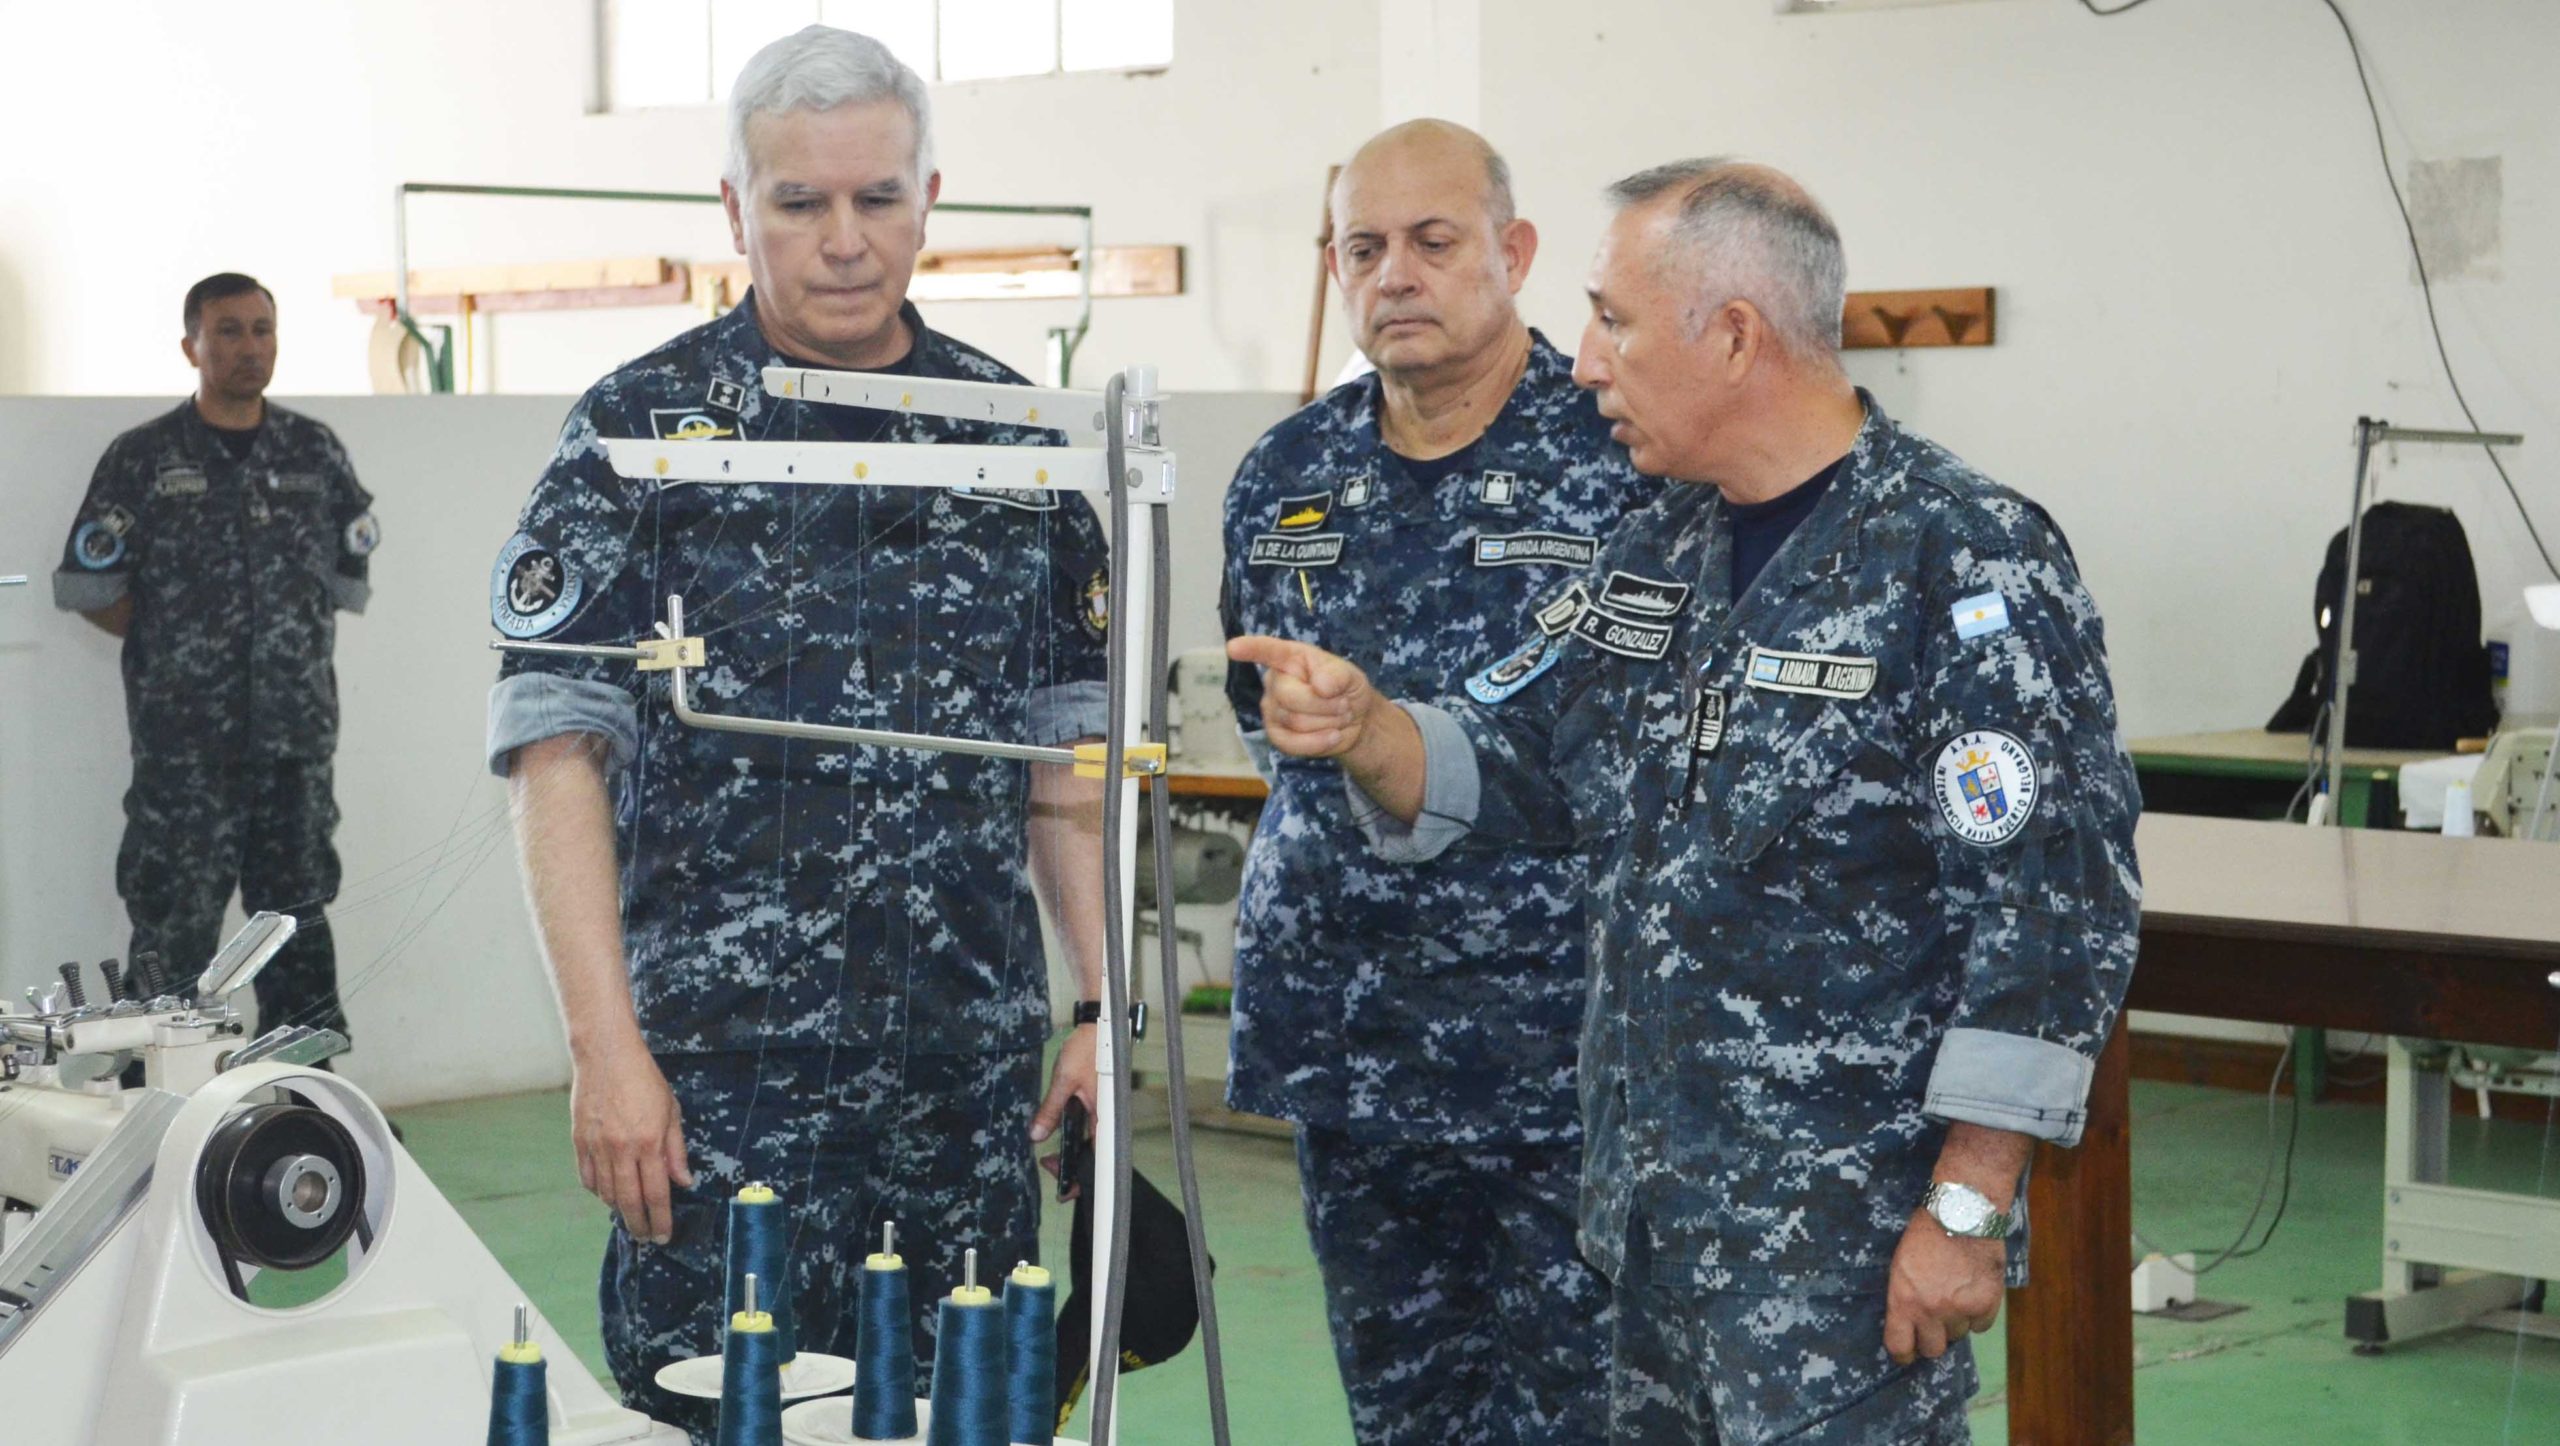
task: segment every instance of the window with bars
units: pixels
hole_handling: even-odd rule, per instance
[[[596,0],[599,20],[600,110],[615,111],[719,103],[745,60],[766,43],[815,22],[875,36],[929,82],[977,80],[1079,71],[1159,69],[1172,58],[1173,0]]]

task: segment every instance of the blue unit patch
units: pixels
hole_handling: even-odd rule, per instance
[[[583,593],[583,581],[556,553],[528,534],[519,532],[502,548],[492,572],[491,616],[494,625],[503,635],[520,640],[537,637],[556,629],[572,615]]]
[[[74,556],[81,566],[90,570],[106,570],[120,563],[126,555],[126,544],[120,531],[101,520],[91,520],[81,524],[76,533],[73,548]]]
[[[1551,637],[1541,635],[1519,650],[1469,678],[1464,685],[1469,696],[1485,704],[1500,703],[1524,689],[1553,667],[1560,654]]]

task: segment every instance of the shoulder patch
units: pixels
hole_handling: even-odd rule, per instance
[[[1107,636],[1110,618],[1110,576],[1107,566],[1095,571],[1083,589],[1082,623],[1091,637],[1099,639]]]
[[[72,555],[82,568],[94,571],[102,571],[116,566],[126,556],[126,544],[121,533],[102,518],[83,522],[76,531],[72,547]]]
[[[519,532],[503,547],[491,572],[491,610],[493,623],[504,636],[521,640],[537,637],[557,629],[574,611],[583,594],[584,578],[569,569],[563,559],[528,533]]]
[[[1951,832],[1968,843],[1985,847],[1997,846],[2016,836],[2028,823],[2040,795],[2035,763],[2024,744],[2011,734],[1996,730],[1975,730],[1952,739],[1939,751],[1934,768],[1934,781],[1942,815]]]
[[[367,511],[348,523],[344,530],[343,541],[345,551],[351,556],[366,557],[378,547],[381,537],[380,525],[372,513]]]
[[[1464,687],[1468,695],[1482,704],[1498,704],[1526,688],[1554,666],[1560,653],[1553,636],[1540,634],[1522,648],[1467,679]]]
[[[1961,641],[2008,629],[2010,622],[2004,596],[1996,591],[1960,600],[1952,605],[1951,612],[1957,636]]]

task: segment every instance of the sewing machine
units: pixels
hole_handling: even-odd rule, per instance
[[[287,1438],[423,1446],[478,1439],[487,1427],[491,1370],[522,1293],[401,1147],[378,1109],[353,1083],[311,1067],[346,1047],[336,1033],[286,1027],[249,1042],[230,1001],[293,935],[291,918],[262,913],[228,943],[185,997],[148,966],[124,977],[107,968],[108,999],[90,1004],[75,970],[28,1013],[0,1013],[0,1399],[9,1401],[9,1439],[34,1442],[246,1446]],[[680,1445],[683,1435],[614,1404],[537,1314],[529,1328],[547,1357],[553,1446]],[[263,1271],[305,1271],[344,1255],[345,1280],[315,1302],[272,1308],[253,1303],[248,1285]],[[143,1082],[127,1088],[120,1077],[137,1062]]]

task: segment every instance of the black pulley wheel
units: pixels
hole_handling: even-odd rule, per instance
[[[216,1129],[202,1157],[197,1180],[199,1206],[210,1234],[226,1256],[264,1268],[295,1271],[316,1265],[332,1257],[358,1226],[366,1198],[363,1158],[350,1132],[330,1114],[306,1105],[271,1103],[245,1108]]]

